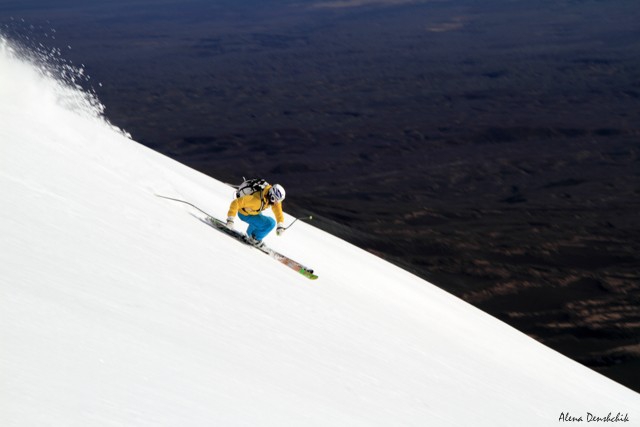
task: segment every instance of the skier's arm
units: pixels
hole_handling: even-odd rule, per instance
[[[235,217],[240,207],[239,201],[241,200],[239,199],[234,199],[231,203],[228,212],[227,217]]]
[[[276,218],[277,223],[279,224],[283,224],[284,222],[284,216],[281,203],[277,203],[273,205],[272,206],[272,210]]]

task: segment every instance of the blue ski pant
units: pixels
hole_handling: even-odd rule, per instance
[[[261,240],[269,234],[273,229],[277,225],[274,219],[270,217],[265,216],[261,214],[255,215],[245,215],[238,212],[238,217],[245,223],[249,224],[247,231],[247,235],[251,236],[257,240]]]

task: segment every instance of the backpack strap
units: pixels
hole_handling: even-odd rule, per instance
[[[269,187],[270,189],[271,186],[267,184],[262,190],[260,193],[260,202],[261,200],[260,212],[261,212],[268,207],[269,203],[268,199],[265,204],[265,194],[267,191],[267,187]],[[266,203],[266,207],[265,205]]]

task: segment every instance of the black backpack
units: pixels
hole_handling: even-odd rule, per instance
[[[235,197],[238,198],[258,192],[263,192],[265,188],[270,184],[264,179],[245,179],[243,176],[243,182],[237,189],[235,193]]]

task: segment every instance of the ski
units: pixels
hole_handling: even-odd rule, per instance
[[[313,270],[282,254],[265,246],[265,247],[260,248],[253,245],[247,241],[247,236],[235,230],[228,228],[225,222],[219,220],[209,214],[191,203],[183,200],[156,194],[157,197],[186,204],[196,209],[205,215],[207,219],[201,220],[205,223],[235,239],[268,255],[272,258],[278,261],[284,265],[296,271],[300,274],[312,280],[318,279],[318,275],[314,274]]]
[[[245,244],[262,252],[279,262],[297,272],[307,278],[314,280],[318,279],[318,275],[314,274],[313,270],[286,256],[266,246],[260,247],[255,246],[247,240],[247,236],[242,233],[227,227],[225,222],[210,216],[207,216],[206,220],[207,224]]]

